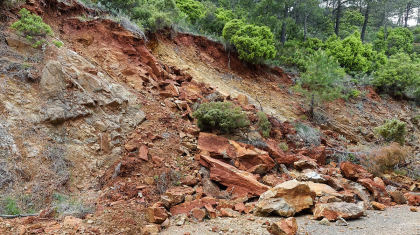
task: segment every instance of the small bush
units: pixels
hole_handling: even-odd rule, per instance
[[[396,165],[409,159],[409,151],[405,148],[401,146],[397,143],[394,142],[389,145],[381,147],[376,149],[373,149],[370,153],[365,155],[361,157],[361,164],[371,173],[377,176],[386,171],[392,171]]]
[[[19,13],[21,17],[21,19],[13,24],[12,24],[11,28],[16,30],[21,34],[24,36],[44,36],[48,35],[52,36],[53,34],[52,30],[51,30],[50,26],[44,23],[41,17],[34,14],[32,14],[26,9],[24,8],[23,7]]]
[[[59,48],[62,46],[63,46],[64,43],[60,41],[54,41],[56,40],[52,41],[55,46]]]
[[[8,215],[17,215],[21,214],[21,211],[18,205],[15,200],[11,199],[13,198],[8,197],[6,200],[5,213]]]
[[[212,102],[210,103],[201,104],[199,108],[193,113],[193,117],[197,118],[197,123],[198,127],[202,130],[212,130],[216,129],[220,130],[224,132],[229,132],[235,129],[244,127],[249,125],[249,121],[246,115],[242,111],[241,107],[234,107],[231,102]]]
[[[385,139],[385,141],[389,142],[393,141],[399,143],[400,145],[404,145],[405,141],[406,129],[406,123],[400,121],[396,119],[392,119],[394,120],[389,120],[383,125],[375,128],[374,131],[375,133],[380,135],[381,136]]]
[[[90,214],[94,212],[94,207],[85,203],[84,203],[80,200],[72,199],[68,196],[57,193],[52,194],[54,200],[53,203],[56,212],[63,217],[69,215],[84,219],[88,213],[89,214]]]
[[[319,130],[316,129],[306,125],[302,123],[297,123],[295,126],[297,141],[303,141],[303,143],[304,145],[309,147],[312,146],[319,146],[321,143],[320,134]]]
[[[305,93],[309,93],[302,89],[301,90],[301,85],[308,87],[312,93],[314,93],[322,99],[327,100],[332,100],[340,97],[341,94],[343,81],[345,76],[345,72],[334,58],[329,56],[322,50],[317,50],[314,54],[309,56],[307,60],[306,72],[301,75],[301,79],[298,84],[295,88],[299,91]]]
[[[268,138],[271,130],[271,125],[265,113],[260,111],[257,114],[259,118],[258,124],[259,128],[259,129],[262,133],[265,138]]]
[[[282,142],[283,143],[279,143],[278,146],[282,151],[286,152],[288,149],[288,145],[286,143]]]

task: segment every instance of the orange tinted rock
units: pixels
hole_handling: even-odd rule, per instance
[[[166,191],[162,197],[162,198],[167,197],[165,202],[165,206],[168,207],[170,207],[178,204],[184,201],[186,195],[192,195],[195,191],[194,189],[190,187],[185,187],[180,186],[176,187],[171,187]],[[169,205],[168,203],[169,201]]]
[[[391,197],[393,201],[400,205],[406,204],[407,203],[407,199],[405,198],[403,193],[399,191],[389,191],[388,193]]]
[[[365,179],[359,179],[358,182],[362,184],[365,187],[373,194],[374,199],[378,202],[388,205],[390,204],[391,200],[387,193],[385,188],[384,185],[380,185],[376,183],[372,180],[368,178],[363,178]]]
[[[305,183],[299,182],[295,180],[290,180],[278,185],[271,189],[261,195],[259,200],[255,207],[255,213],[258,215],[266,216],[273,213],[282,216],[293,216],[294,214],[311,207],[314,203],[313,201],[316,196],[315,192],[310,190],[310,187]]]
[[[242,106],[245,106],[249,104],[249,102],[247,96],[243,95],[244,94],[239,94],[237,98],[238,99],[238,103]]]
[[[221,212],[221,216],[224,217],[231,217],[235,218],[240,216],[240,213],[229,208],[223,208],[219,211]]]
[[[210,169],[210,178],[228,187],[226,191],[231,192],[239,196],[258,196],[267,191],[270,187],[267,186],[258,182],[256,176],[250,173],[236,169],[235,167],[213,158],[206,156],[201,155],[200,164]]]
[[[314,219],[317,219],[326,218],[330,221],[334,221],[338,219],[338,217],[340,217],[347,220],[348,219],[355,219],[361,217],[365,211],[356,205],[357,204],[342,202],[333,202],[335,203],[320,204],[316,204],[314,211]]]
[[[341,161],[340,168],[341,170],[343,175],[347,178],[351,180],[357,181],[360,178],[373,178],[372,174],[368,173],[362,166],[358,165],[352,163],[347,161],[343,161],[342,163]]]
[[[377,210],[381,210],[382,211],[386,209],[386,206],[378,202],[374,201],[371,202],[373,209]]]
[[[234,206],[234,210],[235,210],[241,213],[245,211],[246,208],[245,207],[244,203],[239,203]]]
[[[189,202],[185,202],[175,206],[170,209],[170,211],[173,216],[175,215],[187,213],[191,211],[192,209],[197,208],[201,208],[207,205],[216,205],[216,200],[213,198],[209,197],[205,197],[203,198],[194,200]]]
[[[166,97],[175,97],[179,96],[179,92],[177,87],[173,84],[170,84],[166,86],[164,90],[160,92],[160,95]]]
[[[271,234],[276,235],[294,235],[296,234],[298,229],[298,225],[296,219],[293,217],[289,217],[291,218],[283,219],[274,223],[269,227],[267,229]]]
[[[197,148],[203,151],[205,151],[209,152],[211,157],[216,158],[221,158],[225,156],[223,155],[231,156],[235,156],[234,152],[235,152],[234,148],[230,145],[229,140],[223,137],[219,136],[209,133],[200,132],[198,139],[198,143]]]
[[[292,154],[287,154],[282,151],[278,146],[277,142],[274,142],[276,141],[270,139],[266,139],[267,147],[263,148],[263,150],[267,151],[269,154],[271,158],[275,159],[275,161],[279,164],[292,164],[300,159],[296,156]]]
[[[416,206],[420,205],[420,193],[408,192],[409,193],[405,193],[404,196],[405,196],[407,200],[409,205],[412,206]]]
[[[139,149],[139,158],[146,161],[150,160],[148,158],[148,153],[149,151],[147,146],[143,144],[142,144]]]
[[[194,208],[195,209],[191,210],[191,214],[193,217],[199,221],[203,221],[203,219],[204,219],[206,215],[206,211],[204,209]]]
[[[324,146],[321,146],[313,148],[308,152],[308,157],[312,159],[316,160],[317,164],[321,165],[325,165],[326,156],[326,152],[325,151],[326,147]]]
[[[163,223],[168,217],[168,215],[164,207],[150,207],[146,209],[146,221],[150,223],[154,223],[159,224]]]
[[[212,206],[210,205],[205,205],[205,208],[209,217],[212,219],[216,218],[217,217],[216,212]]]

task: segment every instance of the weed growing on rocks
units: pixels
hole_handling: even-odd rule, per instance
[[[399,143],[400,145],[404,145],[405,141],[406,129],[406,123],[398,120],[396,119],[392,119],[394,120],[388,120],[384,125],[377,127],[374,129],[375,133],[379,135],[384,138],[385,141],[389,142],[393,141]]]

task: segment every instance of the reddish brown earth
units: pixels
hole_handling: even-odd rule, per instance
[[[315,172],[326,177],[322,181],[349,198],[356,194],[352,180],[357,181],[367,188],[366,195],[376,201],[390,206],[391,200],[385,189],[386,185],[398,185],[398,191],[407,193],[411,187],[420,185],[407,177],[392,175],[382,186],[361,166],[343,162],[338,166],[334,162],[327,164],[326,157],[331,155],[328,149],[349,146],[351,142],[364,144],[374,141],[372,135],[359,133],[371,133],[374,126],[396,107],[402,110],[409,109],[407,103],[391,101],[385,106],[378,106],[382,100],[370,87],[364,100],[346,102],[341,100],[326,104],[317,111],[331,120],[317,124],[323,134],[320,148],[305,147],[301,140],[290,138],[296,134],[291,121],[298,120],[310,124],[306,119],[307,107],[304,98],[287,90],[293,84],[292,77],[276,67],[250,65],[239,60],[237,54],[232,52],[229,57],[222,44],[210,40],[204,37],[167,31],[151,35],[146,40],[133,34],[111,20],[99,18],[84,21],[76,17],[86,14],[94,17],[97,13],[72,1],[68,4],[54,0],[46,0],[22,6],[43,16],[44,21],[52,26],[57,36],[65,42],[65,46],[81,55],[97,67],[98,71],[105,73],[115,81],[124,85],[137,97],[139,106],[146,114],[146,121],[124,138],[124,153],[93,176],[85,176],[79,181],[86,182],[98,178],[96,186],[100,193],[95,204],[96,211],[83,221],[73,218],[58,221],[49,215],[9,220],[0,219],[0,233],[7,234],[17,231],[21,234],[62,234],[139,234],[148,222],[150,231],[167,227],[169,215],[187,214],[189,223],[201,221],[205,212],[212,218],[223,216],[234,217],[241,213],[251,213],[260,195],[275,185],[296,178],[301,179],[305,169],[295,170],[293,165],[300,160],[308,161]],[[209,94],[217,94],[218,100],[230,100],[236,105],[241,105],[252,122],[252,132],[219,135],[200,132],[191,116],[195,102],[209,102]],[[263,139],[256,129],[258,107],[264,108],[273,127],[269,138]],[[292,220],[271,225],[273,229],[297,231],[296,221]],[[418,194],[406,194],[410,205],[419,205]],[[235,97],[243,91],[250,99],[250,104],[244,104]],[[267,143],[262,146],[241,143],[252,138]],[[336,195],[318,199],[322,203],[337,200]],[[72,183],[67,190],[72,193],[78,190],[77,183]],[[10,11],[10,19],[17,19],[17,8]],[[364,110],[359,110],[354,107],[358,102],[364,104]],[[288,150],[281,150],[278,143],[287,143]],[[52,59],[58,55],[51,52],[44,60]],[[418,126],[411,124],[409,128],[416,131]],[[202,171],[202,167],[207,168],[208,177]],[[413,113],[402,113],[406,119]],[[37,64],[40,70],[45,64]]]

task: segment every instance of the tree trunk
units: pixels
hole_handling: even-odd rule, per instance
[[[365,17],[363,25],[361,35],[361,39],[363,43],[365,35],[365,34],[369,18],[370,3],[369,1],[366,9],[365,16]]]
[[[287,17],[288,9],[287,5],[285,3],[284,10],[284,14],[282,26],[281,33],[281,41],[282,45],[284,45],[286,41],[286,28],[287,26],[286,21]]]
[[[307,36],[307,19],[308,15],[307,2],[305,3],[304,22],[304,40],[302,41],[306,42]]]
[[[339,0],[338,3],[336,11],[335,27],[335,30],[334,31],[337,36],[339,35],[339,27],[340,23],[341,9],[341,0]]]
[[[387,9],[388,1],[386,1],[385,4],[384,20],[384,40],[388,39],[387,38],[387,27],[386,29],[387,23]]]
[[[408,27],[408,23],[409,13],[411,9],[411,3],[410,1],[407,5],[404,19],[404,27],[406,28]]]

